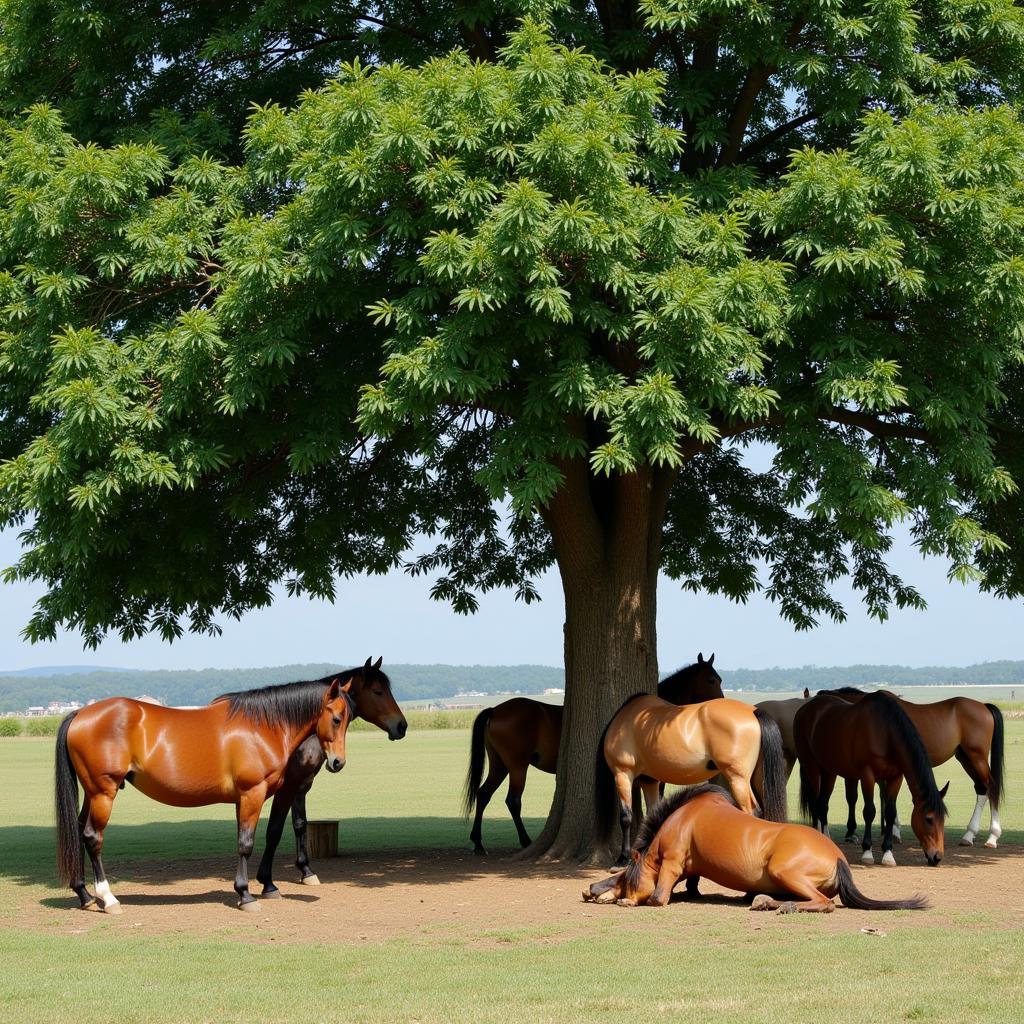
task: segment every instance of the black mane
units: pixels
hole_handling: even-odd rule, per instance
[[[867,696],[869,692],[860,689],[854,686],[844,686],[842,687],[818,690],[818,694],[850,695]]]
[[[710,783],[683,788],[672,796],[661,799],[647,815],[642,824],[632,850],[640,854],[640,858],[632,859],[626,869],[626,881],[633,887],[638,883],[643,855],[647,852],[657,833],[669,816],[692,800],[708,793],[715,793],[723,795],[735,806],[735,801],[731,794],[720,786]]]
[[[687,666],[681,668],[659,681],[658,686],[659,695],[662,688],[684,682],[688,682],[705,663],[696,662]]]
[[[364,674],[361,666],[313,680],[276,684],[249,690],[229,692],[216,697],[213,702],[224,700],[229,703],[229,718],[242,714],[257,724],[275,725],[286,723],[294,727],[300,727],[308,723],[317,713],[323,701],[325,690],[337,678],[343,683],[354,676]],[[352,718],[356,717],[357,712],[352,696],[345,694]],[[390,683],[385,674],[377,670],[376,674],[390,689]]]
[[[865,696],[859,706],[872,708],[894,731],[906,750],[910,769],[923,798],[923,811],[947,816],[947,809],[936,783],[931,763],[920,735],[907,714],[896,699],[884,693],[876,692]]]

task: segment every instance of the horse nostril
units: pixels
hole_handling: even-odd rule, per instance
[[[399,738],[403,738],[406,735],[408,726],[406,721],[404,720],[399,723],[397,731]]]

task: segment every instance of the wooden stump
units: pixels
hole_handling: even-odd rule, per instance
[[[315,861],[338,856],[338,833],[339,819],[318,819],[307,821],[307,848],[310,859]]]

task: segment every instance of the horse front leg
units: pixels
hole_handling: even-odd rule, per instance
[[[258,820],[266,795],[267,787],[265,782],[242,793],[236,806],[236,815],[238,827],[238,861],[234,886],[239,898],[238,909],[250,911],[257,909],[257,899],[249,892],[248,873],[248,860],[252,853]]]
[[[293,801],[291,810],[296,846],[296,859],[295,863],[300,873],[300,883],[307,885],[319,885],[320,881],[316,873],[311,869],[308,853],[307,839],[308,831],[308,819],[306,809],[306,796],[311,786],[311,782],[300,788]]]
[[[274,857],[283,834],[284,826],[291,804],[291,792],[281,788],[274,796],[266,831],[265,848],[258,868],[256,877],[263,887],[261,894],[262,898],[280,898],[280,891],[272,881]]]
[[[862,862],[866,864],[874,864],[874,859],[872,849],[872,825],[874,821],[877,809],[874,800],[874,779],[863,779],[861,785],[864,803],[863,808],[864,832],[862,847]],[[883,831],[884,829],[884,816],[883,818]]]
[[[858,783],[855,778],[849,778],[845,780],[845,791],[848,808],[848,817],[846,829],[845,842],[850,843],[854,843],[858,840],[857,832],[856,813],[857,787]]]
[[[881,863],[886,866],[895,866],[896,862],[892,851],[894,831],[896,816],[896,800],[903,778],[899,776],[887,782],[885,790],[885,800],[882,813],[882,858]]]

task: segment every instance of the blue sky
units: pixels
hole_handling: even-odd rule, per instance
[[[137,668],[249,667],[308,662],[359,662],[369,655],[383,655],[386,663],[507,664],[561,664],[563,612],[559,582],[553,573],[541,581],[542,602],[526,607],[505,593],[483,596],[480,613],[466,618],[429,599],[429,582],[399,574],[341,582],[336,604],[288,598],[281,592],[272,608],[247,615],[241,622],[224,621],[221,638],[188,637],[169,645],[153,637],[127,644],[111,638],[97,652],[85,652],[77,635],[66,635],[49,644],[30,646],[18,636],[40,588],[0,585],[0,670],[60,664],[90,664]],[[1024,604],[999,600],[946,580],[944,563],[923,559],[905,542],[897,544],[892,563],[920,588],[930,605],[928,612],[895,612],[887,624],[877,624],[863,613],[856,598],[846,601],[850,618],[844,625],[825,624],[810,632],[798,633],[778,615],[774,605],[759,596],[743,607],[719,598],[682,593],[672,582],[663,581],[659,591],[659,652],[661,667],[666,670],[694,660],[698,650],[717,653],[716,665],[726,668],[879,663],[964,665],[986,660],[1024,658]],[[10,531],[0,534],[0,565],[10,565],[17,558],[17,537]],[[845,599],[851,593],[841,586],[837,592]]]

